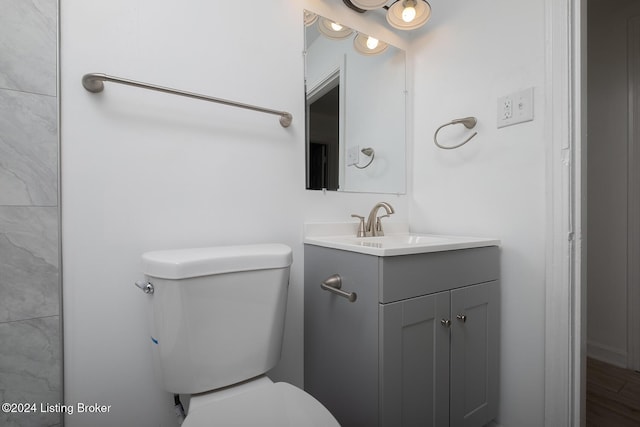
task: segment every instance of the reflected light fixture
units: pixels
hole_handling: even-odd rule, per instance
[[[377,39],[373,37],[362,33],[358,33],[354,39],[354,47],[356,50],[358,52],[365,55],[375,55],[381,53],[387,49],[388,44]]]
[[[321,18],[318,24],[318,28],[320,32],[328,38],[337,40],[347,38],[353,33],[352,29],[333,21],[326,18]]]
[[[422,26],[427,22],[431,15],[431,6],[426,0],[399,0],[389,7],[386,16],[387,22],[394,28],[402,30],[411,30],[416,29]]]
[[[307,28],[308,27],[314,24],[318,19],[318,15],[312,12],[305,10],[304,11],[304,24]]]

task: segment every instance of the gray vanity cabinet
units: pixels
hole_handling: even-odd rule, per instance
[[[484,426],[497,415],[498,380],[499,286],[498,247],[488,247],[388,257],[380,257],[306,244],[305,249],[305,389],[325,405],[343,426]],[[358,294],[354,303],[321,289],[319,284],[334,273],[342,276],[342,290]]]

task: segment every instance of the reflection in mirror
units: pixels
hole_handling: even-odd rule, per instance
[[[400,49],[309,12],[305,12],[305,52],[306,124],[306,188],[356,192],[401,193],[406,192],[405,123],[405,52]]]
[[[316,189],[339,190],[339,174],[338,170],[339,154],[339,95],[340,85],[338,73],[316,91],[307,95],[308,109],[309,136],[308,148],[309,152],[308,175],[308,189]]]

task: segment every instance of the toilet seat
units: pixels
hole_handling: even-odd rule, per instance
[[[339,426],[337,421],[323,405],[306,392],[287,383],[280,382],[261,386],[245,392],[224,399],[211,402],[199,407],[189,413],[181,427],[189,427],[232,426],[243,427],[260,426],[287,427],[320,427]]]

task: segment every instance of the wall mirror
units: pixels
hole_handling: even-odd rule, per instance
[[[313,190],[328,190],[352,192],[406,193],[406,56],[403,50],[313,13],[304,11],[305,46],[306,142],[306,188]]]

